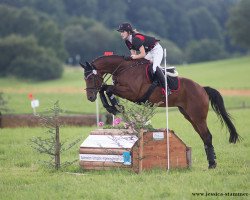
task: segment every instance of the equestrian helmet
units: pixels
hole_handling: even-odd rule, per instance
[[[130,23],[125,22],[125,23],[120,24],[117,30],[119,32],[127,31],[128,32],[133,32],[133,31],[132,27]]]

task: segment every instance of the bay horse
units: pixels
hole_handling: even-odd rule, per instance
[[[87,99],[92,102],[95,102],[98,92],[101,94],[106,91],[111,101],[115,100],[114,95],[128,100],[132,102],[136,102],[143,97],[152,83],[146,76],[145,69],[148,64],[145,59],[135,60],[127,60],[124,56],[114,55],[109,56],[103,56],[96,59],[89,63],[84,64],[80,63],[80,64],[84,69],[84,75],[86,83],[86,87]],[[203,141],[208,163],[208,167],[209,169],[217,167],[216,157],[212,141],[212,135],[209,130],[207,124],[207,116],[209,108],[209,100],[213,109],[219,118],[222,124],[225,124],[230,134],[229,143],[236,143],[240,138],[233,123],[229,114],[226,110],[222,96],[216,89],[209,87],[203,87],[191,80],[183,77],[178,77],[179,79],[180,86],[178,91],[174,92],[168,96],[168,107],[178,107],[179,110],[192,125]],[[162,102],[159,107],[166,107],[166,98],[162,93],[162,88],[157,86],[147,100],[153,104]],[[106,85],[104,79],[107,74],[113,77],[114,85]],[[101,98],[104,105],[107,105],[107,100]]]

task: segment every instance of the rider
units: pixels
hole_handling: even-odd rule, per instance
[[[131,58],[134,59],[139,59],[144,58],[153,62],[153,70],[154,74],[160,82],[161,85],[164,90],[165,88],[165,78],[163,73],[159,66],[160,66],[163,56],[163,50],[162,46],[157,42],[160,40],[158,40],[153,37],[148,36],[137,32],[137,31],[133,30],[131,24],[126,22],[121,24],[120,24],[117,30],[117,31],[121,33],[121,36],[131,53]],[[138,54],[136,53],[139,52]]]

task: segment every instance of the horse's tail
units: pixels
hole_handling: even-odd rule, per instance
[[[231,120],[231,116],[230,115],[226,110],[224,103],[223,97],[221,95],[217,90],[210,87],[204,87],[205,90],[209,97],[210,102],[213,109],[219,118],[222,125],[225,123],[230,134],[229,142],[231,143],[235,143],[241,139],[239,138],[241,138],[237,132],[235,127]]]

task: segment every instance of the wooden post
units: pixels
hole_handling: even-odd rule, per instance
[[[141,173],[142,172],[143,158],[143,145],[144,141],[143,140],[143,136],[144,130],[142,129],[140,130],[139,139],[139,169],[138,173]]]
[[[55,168],[58,170],[60,167],[60,153],[61,147],[59,133],[59,127],[56,121],[56,134],[55,141],[56,139],[55,144]]]

